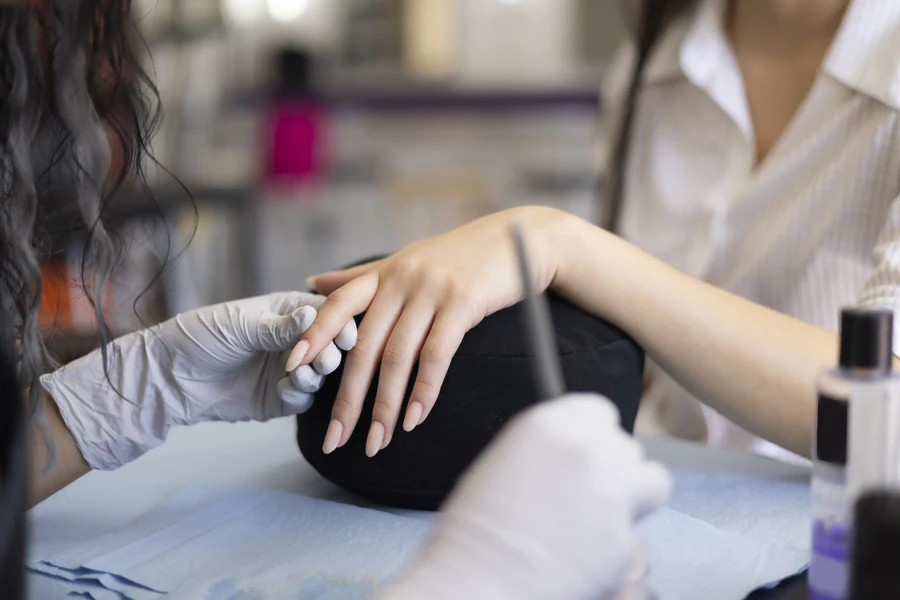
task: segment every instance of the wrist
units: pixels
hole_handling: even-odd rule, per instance
[[[560,257],[555,277],[551,285],[552,290],[583,309],[607,320],[634,336],[632,328],[640,324],[642,310],[652,310],[655,303],[666,288],[664,273],[659,270],[661,263],[632,244],[612,233],[581,219],[573,219],[568,225],[566,234],[556,237],[555,244]]]
[[[570,256],[574,251],[571,235],[583,225],[589,225],[586,221],[569,213],[555,208],[543,206],[527,206],[515,209],[511,219],[523,223],[528,229],[529,241],[534,247],[532,259],[533,267],[537,269],[538,281],[551,288],[558,275],[560,270],[569,260]]]
[[[47,498],[90,470],[89,466],[76,442],[75,438],[65,423],[56,403],[47,393],[42,397],[43,409],[41,416],[30,423],[29,444],[29,508]]]

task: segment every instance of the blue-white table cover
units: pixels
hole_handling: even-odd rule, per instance
[[[364,598],[413,554],[429,529],[433,514],[373,507],[324,481],[305,463],[294,445],[291,419],[264,424],[211,424],[173,431],[167,444],[115,473],[92,473],[30,512],[32,530],[30,596],[38,600],[75,597],[103,600],[236,599],[290,598],[317,600],[355,600]],[[672,440],[644,439],[648,453],[672,467],[677,489],[670,505],[647,519],[640,527],[652,564],[651,583],[661,600],[688,598],[741,598],[755,586],[793,573],[808,561],[809,513],[808,472],[759,457],[716,451]]]

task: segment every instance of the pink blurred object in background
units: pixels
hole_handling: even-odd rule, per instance
[[[266,130],[266,163],[264,171],[265,182],[269,184],[319,184],[327,170],[327,113],[325,109],[313,101],[291,98],[276,101],[270,109]]]
[[[316,188],[326,175],[329,150],[327,146],[328,110],[317,98],[314,81],[314,61],[312,55],[303,48],[284,47],[277,50],[273,58],[275,80],[264,131],[264,163],[262,171],[263,183],[268,186],[295,188]]]

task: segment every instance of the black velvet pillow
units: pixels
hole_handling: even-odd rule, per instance
[[[515,306],[489,316],[467,334],[452,361],[437,402],[427,421],[408,434],[398,424],[390,445],[370,460],[364,453],[378,381],[377,375],[369,389],[359,423],[347,444],[330,455],[323,454],[322,447],[344,365],[328,377],[309,412],[298,416],[297,440],[304,457],[326,479],[365,498],[391,506],[435,510],[450,491],[461,474],[514,414],[538,401],[532,374],[532,364],[522,328],[521,307]],[[623,428],[632,432],[642,390],[643,352],[633,340],[617,328],[552,294],[547,295],[567,391],[595,391],[611,399],[619,408]],[[415,377],[414,369],[399,418],[401,424]]]

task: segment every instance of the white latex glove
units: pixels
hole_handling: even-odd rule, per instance
[[[463,477],[447,503],[421,555],[376,597],[380,600],[548,600],[597,600],[607,598],[621,587],[628,571],[639,561],[639,545],[634,526],[637,519],[667,502],[672,482],[662,466],[647,461],[639,444],[620,428],[617,409],[606,399],[596,395],[574,395],[530,409],[513,420]]]
[[[288,354],[314,320],[324,298],[313,294],[285,292],[209,306],[177,316],[161,324],[117,339],[108,346],[108,379],[99,350],[40,378],[44,389],[52,396],[87,463],[95,469],[115,469],[163,442],[170,426],[217,420],[231,421],[264,420],[305,411],[311,406],[310,392],[317,390],[323,376],[338,367],[341,356],[334,343],[320,353],[311,366],[301,367],[289,377],[285,370]],[[356,343],[356,325],[351,319],[334,342],[347,351]]]

